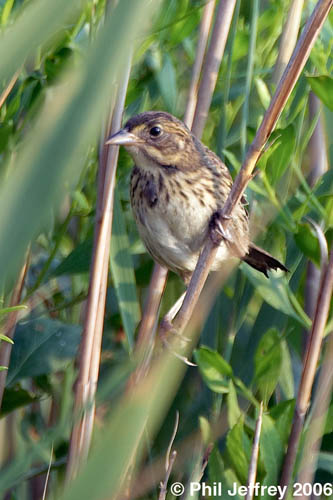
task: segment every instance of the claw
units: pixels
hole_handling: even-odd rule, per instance
[[[233,242],[233,239],[229,232],[230,231],[225,230],[221,220],[229,220],[233,218],[228,215],[223,215],[219,211],[214,213],[212,217],[210,222],[211,238],[215,244],[220,244],[221,238],[231,243]]]
[[[186,343],[190,342],[190,339],[177,332],[177,331],[173,326],[173,325],[168,319],[164,318],[163,318],[160,324],[160,337],[162,341],[166,340],[166,336],[171,337],[172,334],[176,339],[177,337],[179,341]]]
[[[172,354],[177,358],[189,366],[196,367],[197,365],[188,360],[189,359],[185,356],[183,356],[175,351],[171,346],[169,342],[167,341],[165,337],[163,339],[162,337],[162,342],[165,348],[167,348],[171,354]]]

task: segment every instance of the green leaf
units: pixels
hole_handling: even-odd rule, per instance
[[[321,469],[328,472],[331,476],[332,473],[333,467],[333,453],[325,452],[320,452],[318,458],[318,469]]]
[[[1,25],[3,26],[6,24],[11,12],[14,2],[14,0],[7,0],[4,7],[3,8],[1,16]]]
[[[255,354],[255,381],[261,396],[266,406],[267,406],[269,400],[275,389],[281,374],[282,360],[282,351],[280,343],[280,337],[279,333],[275,328],[271,328],[262,336]]]
[[[18,68],[22,66],[24,62],[40,45],[51,37],[62,25],[65,20],[69,21],[71,15],[75,15],[82,6],[82,0],[74,0],[70,2],[66,0],[60,0],[56,2],[38,0],[24,5],[14,24],[7,27],[2,36],[0,54],[0,80],[9,80]],[[8,1],[7,13],[2,12],[2,16],[7,17],[10,5],[10,1]]]
[[[48,57],[47,57],[44,64],[45,72],[47,79],[49,84],[52,84],[59,76],[69,61],[73,53],[72,49],[67,47],[63,47]]]
[[[140,320],[140,308],[136,290],[136,286],[132,256],[129,251],[129,242],[126,230],[125,220],[117,191],[115,188],[114,197],[114,211],[112,231],[110,257],[110,268],[119,306],[129,348],[131,351],[134,341],[134,334],[136,327]]]
[[[47,319],[38,319],[21,322],[17,326],[14,338],[15,343],[12,350],[7,379],[7,385],[9,386],[24,378],[45,374],[54,373],[65,368],[75,357],[80,340],[81,327],[67,324],[58,321]]]
[[[322,75],[320,76],[308,76],[306,77],[313,91],[322,102],[333,112],[333,78],[328,75]]]
[[[283,129],[276,129],[271,135],[269,140],[272,145],[267,151],[266,166],[266,173],[270,183],[274,186],[281,177],[290,163],[296,147],[296,137],[295,130],[293,125],[290,125]]]
[[[231,498],[228,494],[228,483],[225,478],[224,464],[219,450],[217,446],[215,445],[209,457],[208,466],[208,481],[213,490],[213,495],[209,497],[218,500],[227,500]],[[213,489],[217,487],[221,484],[222,493]],[[237,480],[236,475],[233,479]],[[233,484],[230,482],[230,486]]]
[[[279,385],[280,385],[285,397],[289,399],[293,398],[295,393],[294,386],[294,381],[292,361],[287,342],[283,339],[281,339],[280,343],[282,354],[282,360],[281,371],[279,381]]]
[[[0,334],[0,341],[2,340],[11,344],[14,344],[13,340],[7,336],[3,334]]]
[[[229,389],[229,379],[232,375],[232,368],[222,357],[219,353],[205,346],[202,346],[194,352],[195,359],[201,374],[208,387],[213,391],[219,393],[227,393]]]
[[[327,411],[327,412],[325,428],[324,434],[328,434],[333,432],[333,405],[330,405]]]
[[[74,249],[55,269],[52,274],[54,276],[60,276],[66,274],[70,275],[74,274],[85,273],[89,272],[91,262],[93,246],[93,241],[92,236],[83,242],[77,245]]]
[[[245,273],[257,292],[269,305],[287,315],[292,317],[305,327],[309,326],[310,322],[304,313],[301,315],[297,313],[293,306],[289,297],[291,292],[288,288],[286,277],[282,277],[277,276],[272,272],[268,280],[263,274],[245,265],[242,265],[242,271]]]
[[[279,433],[281,440],[283,444],[287,444],[290,434],[295,405],[295,401],[293,398],[292,400],[284,401],[270,409],[270,416],[275,420],[275,426]]]
[[[313,233],[311,226],[307,223],[299,223],[297,229],[297,233],[294,234],[294,238],[297,245],[304,255],[312,260],[316,264],[320,267],[320,258],[321,260],[320,252],[320,248],[319,243],[317,237]]]
[[[235,388],[234,383],[230,379],[229,384],[227,399],[228,421],[229,427],[232,428],[238,421],[242,414],[238,404],[237,394]]]
[[[265,110],[267,109],[269,105],[271,100],[271,96],[269,92],[268,88],[266,84],[262,78],[257,77],[254,81],[258,94],[260,100]]]
[[[7,122],[3,123],[0,123],[0,153],[2,153],[7,147],[10,138],[12,133],[13,133],[13,123],[11,122]]]
[[[268,485],[266,486],[277,484],[284,452],[284,447],[274,422],[269,416],[264,414],[263,416],[261,433],[260,438],[260,452],[261,460],[266,471],[266,475],[263,484]],[[270,497],[266,494],[264,498],[268,498]]]
[[[221,480],[222,472],[223,474],[224,468],[223,461],[221,455],[217,446],[215,445],[209,457],[208,466],[208,476],[211,484],[212,483],[217,482]]]
[[[160,92],[164,100],[166,107],[171,113],[175,112],[176,108],[176,104],[178,92],[177,89],[175,68],[169,55],[165,54],[163,61],[162,69],[156,73],[156,77]]]
[[[0,316],[8,314],[15,311],[26,310],[28,309],[28,306],[24,305],[16,305],[18,306],[13,306],[7,307],[0,309]]]
[[[91,211],[92,207],[87,198],[83,192],[79,190],[75,190],[72,196],[73,196],[73,200],[75,201],[74,208],[74,214],[84,216],[88,215]]]
[[[210,444],[212,437],[212,433],[211,429],[210,424],[207,418],[200,416],[199,419],[199,426],[201,435],[201,439],[202,443],[206,446]]]
[[[232,466],[236,473],[241,483],[242,484],[246,484],[248,473],[248,458],[251,452],[251,444],[247,435],[245,434],[243,417],[241,417],[231,430],[228,433],[226,440],[226,445],[228,460]]]
[[[32,393],[24,389],[19,386],[11,388],[6,388],[4,392],[0,415],[1,417],[21,407],[26,406],[30,404],[39,400],[39,398]]]

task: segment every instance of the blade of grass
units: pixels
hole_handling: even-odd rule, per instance
[[[113,208],[114,212],[112,231],[110,258],[110,269],[118,300],[119,307],[126,336],[127,351],[131,352],[134,345],[134,334],[136,326],[140,319],[140,311],[138,299],[136,291],[135,280],[132,257],[129,251],[129,242],[126,230],[124,217],[117,190],[115,188],[114,197],[114,204]]]
[[[70,2],[66,0],[52,1],[35,0],[27,5],[22,6],[13,24],[8,25],[7,29],[2,33],[0,48],[0,80],[8,81],[23,64],[28,56],[32,54],[38,47],[52,36],[57,31],[62,28],[65,21],[69,22],[72,16],[78,15],[84,4],[89,2],[82,0],[74,0]]]

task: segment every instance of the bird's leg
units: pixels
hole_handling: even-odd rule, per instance
[[[189,361],[187,357],[182,355],[175,351],[173,347],[170,343],[168,339],[170,333],[179,338],[183,342],[189,342],[190,340],[177,332],[173,327],[172,322],[174,318],[180,309],[182,305],[186,292],[186,290],[170,309],[161,321],[160,328],[159,332],[162,343],[171,353],[186,364],[190,366],[197,366],[190,361]]]
[[[233,239],[229,231],[223,227],[223,220],[229,220],[233,217],[229,216],[223,215],[219,209],[218,211],[214,212],[210,220],[209,224],[210,236],[214,244],[219,245],[221,242],[221,238],[225,240],[230,243],[232,243]]]

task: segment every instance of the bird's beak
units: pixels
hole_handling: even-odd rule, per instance
[[[123,146],[137,144],[143,142],[140,138],[135,135],[131,133],[125,128],[123,128],[116,133],[112,135],[107,139],[106,144],[109,145],[125,145]]]

